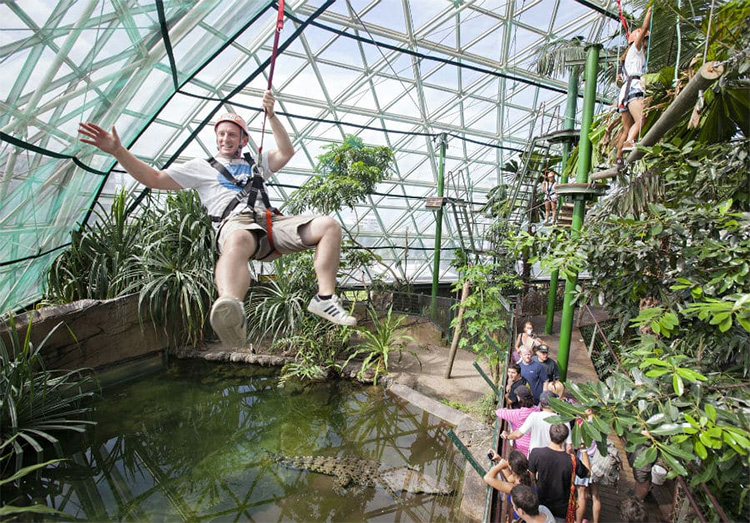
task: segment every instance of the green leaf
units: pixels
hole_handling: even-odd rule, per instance
[[[688,475],[686,468],[674,457],[670,454],[666,452],[663,452],[662,455],[663,458],[669,467],[670,467],[674,470],[679,474],[684,476]]]
[[[683,433],[683,425],[675,423],[666,423],[654,429],[649,430],[650,433],[656,435],[673,435]]]
[[[711,421],[715,423],[716,421],[716,411],[715,407],[711,404],[707,402],[704,406],[704,410],[706,414]]]
[[[682,396],[684,392],[684,383],[682,379],[679,375],[680,374],[675,373],[673,376],[673,388],[675,392],[678,396]]]
[[[660,422],[665,419],[665,415],[662,411],[651,416],[646,422],[648,425],[652,425]]]
[[[8,505],[0,507],[0,516],[9,516],[15,514],[34,513],[56,515],[65,517],[69,515],[51,507],[44,505],[35,504],[30,506],[20,506],[20,507]]]
[[[636,468],[642,467],[648,464],[655,463],[657,456],[657,449],[652,446],[646,448],[643,452],[641,452],[635,461],[633,465]]]

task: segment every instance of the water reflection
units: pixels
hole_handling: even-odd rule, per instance
[[[92,520],[231,520],[360,521],[364,520],[447,521],[458,518],[458,497],[406,494],[396,498],[381,488],[350,489],[345,498],[335,494],[333,477],[283,467],[272,460],[272,454],[290,455],[357,456],[395,466],[409,465],[459,488],[463,458],[454,449],[440,420],[384,395],[382,389],[357,387],[347,383],[321,384],[295,391],[278,389],[276,377],[267,370],[244,366],[178,360],[162,373],[106,392],[96,410],[97,426],[91,444],[58,467],[45,470],[37,482],[27,485],[28,493],[77,518]]]

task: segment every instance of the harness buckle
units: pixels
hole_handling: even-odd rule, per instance
[[[262,153],[259,149],[257,159],[251,168],[251,171],[254,176],[259,176],[265,179],[264,175],[266,171],[262,165]]]

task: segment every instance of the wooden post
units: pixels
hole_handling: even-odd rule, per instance
[[[458,320],[456,328],[455,328],[449,356],[448,365],[444,377],[449,380],[457,351],[461,332],[464,310],[464,304],[470,292],[470,282],[468,279],[463,285],[460,305],[458,315]]]

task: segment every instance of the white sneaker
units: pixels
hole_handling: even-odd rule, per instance
[[[246,320],[243,303],[238,299],[227,297],[223,297],[216,300],[211,308],[210,317],[210,322],[213,329],[219,337],[223,345],[232,348],[242,347],[247,346]]]
[[[311,300],[307,308],[308,311],[338,325],[350,326],[354,326],[358,323],[356,318],[348,314],[341,304],[340,298],[335,295],[330,299],[322,300],[316,295]]]

